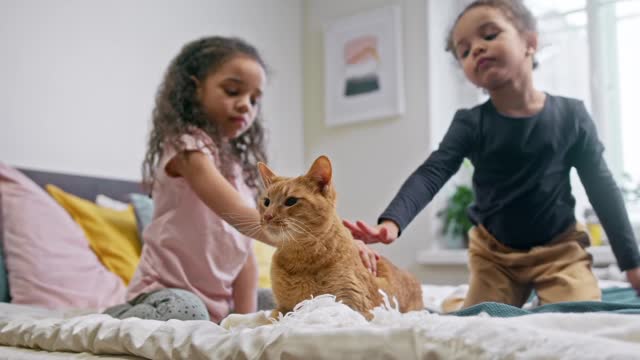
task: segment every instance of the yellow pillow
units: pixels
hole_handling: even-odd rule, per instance
[[[126,285],[130,282],[140,258],[141,244],[138,237],[134,210],[131,205],[124,211],[119,211],[97,205],[92,202],[70,194],[53,185],[47,185],[46,189],[51,195],[72,217],[81,227],[89,241],[89,245],[106,268],[120,277]]]
[[[270,270],[272,259],[273,254],[276,249],[268,244],[263,243],[259,241],[254,241],[254,253],[256,258],[258,269],[258,286],[261,288],[271,288],[271,274]]]

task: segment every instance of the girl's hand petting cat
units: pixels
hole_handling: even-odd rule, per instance
[[[350,230],[352,235],[355,239],[362,240],[364,243],[369,244],[381,242],[381,243],[388,244],[392,243],[398,237],[399,229],[397,225],[393,221],[387,220],[382,221],[382,223],[374,227],[371,226],[361,221],[357,221],[355,224],[347,220],[343,220],[343,224]]]
[[[380,257],[378,253],[374,250],[368,247],[363,241],[359,240],[354,240],[354,245],[358,251],[359,254],[364,265],[374,276],[377,275],[377,261]]]

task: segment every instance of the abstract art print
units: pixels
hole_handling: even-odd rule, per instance
[[[325,27],[324,37],[325,49],[325,123],[329,126],[334,126],[363,121],[390,117],[402,114],[404,110],[404,98],[401,35],[401,16],[400,7],[390,6],[338,20]]]

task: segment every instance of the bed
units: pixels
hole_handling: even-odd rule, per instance
[[[295,313],[272,325],[255,326],[264,313],[236,316],[232,324],[223,321],[223,326],[203,321],[158,321],[134,319],[118,320],[99,314],[78,315],[44,311],[40,309],[7,304],[0,306],[0,354],[3,358],[39,358],[43,359],[76,358],[214,359],[282,359],[334,359],[338,358],[353,359],[531,359],[631,359],[640,357],[640,316],[611,312],[579,313],[535,313],[526,316],[492,317],[482,313],[469,316],[442,315],[425,311],[401,314],[389,306],[376,309],[374,319],[370,322],[328,296],[321,296],[304,302]]]
[[[392,299],[374,310],[374,319],[369,322],[327,294],[302,302],[295,312],[272,324],[263,325],[265,312],[246,315],[231,315],[220,324],[202,321],[159,321],[135,319],[118,320],[102,314],[94,308],[47,309],[41,306],[0,303],[0,359],[251,359],[255,358],[276,359],[284,358],[297,359],[375,358],[394,359],[473,359],[528,358],[561,359],[616,358],[625,359],[640,358],[640,303],[625,283],[604,283],[605,303],[569,303],[537,307],[531,303],[527,309],[517,309],[496,303],[486,303],[448,315],[441,312],[445,300],[465,295],[463,287],[423,285],[426,311],[400,314],[395,309]],[[135,182],[21,169],[23,173],[40,186],[52,183],[86,199],[94,199],[99,193],[126,202],[129,193],[141,191],[139,184]]]

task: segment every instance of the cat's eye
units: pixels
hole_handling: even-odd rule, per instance
[[[297,203],[298,199],[294,197],[288,197],[285,201],[284,205],[289,207],[295,205]]]
[[[268,207],[270,203],[270,199],[269,198],[265,198],[263,203],[265,207]]]

